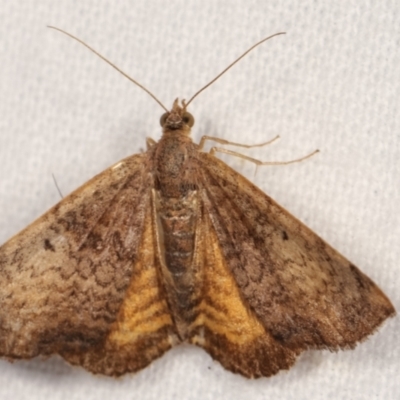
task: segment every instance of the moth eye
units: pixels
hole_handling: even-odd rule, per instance
[[[194,117],[189,112],[185,112],[183,115],[182,119],[184,123],[191,127],[193,126],[195,121],[194,122]]]
[[[163,127],[165,125],[167,117],[168,117],[169,113],[170,112],[167,112],[163,114],[162,115],[160,118],[160,125]]]

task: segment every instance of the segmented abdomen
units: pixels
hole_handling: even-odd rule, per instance
[[[195,287],[197,270],[193,261],[195,245],[198,211],[197,190],[187,192],[185,196],[180,198],[166,198],[157,193],[157,201],[158,235],[161,247],[161,256],[164,266],[163,270],[164,282],[168,287],[169,302],[172,309],[177,327],[181,334],[182,340],[185,335],[185,328],[193,321],[196,316],[196,307],[199,288]]]

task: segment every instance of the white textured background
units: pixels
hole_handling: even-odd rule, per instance
[[[159,117],[162,111],[152,99],[79,44],[55,31],[45,28],[49,24],[65,29],[86,41],[151,90],[169,107],[175,97],[188,97],[212,78],[248,47],[267,35],[284,30],[288,33],[265,43],[200,96],[190,108],[197,121],[193,134],[195,141],[204,133],[239,142],[256,143],[280,134],[281,140],[270,147],[248,151],[250,155],[263,160],[284,160],[297,158],[319,147],[322,153],[305,162],[288,166],[259,168],[254,178],[254,165],[229,157],[228,162],[251,179],[373,278],[400,309],[400,166],[400,7],[397,0],[289,1],[242,0],[210,1],[171,0],[167,1],[21,0],[0,0],[0,244],[60,200],[51,175],[55,175],[62,192],[66,194],[116,161],[145,147],[145,136],[160,138]],[[10,363],[0,360],[0,399],[165,399],[400,399],[400,369],[399,318],[394,318],[356,350],[331,354],[327,352],[311,352],[304,354],[293,368],[272,378],[252,381],[226,371],[199,348],[187,346],[178,347],[139,373],[116,380],[92,375],[79,368],[71,367],[58,358]]]

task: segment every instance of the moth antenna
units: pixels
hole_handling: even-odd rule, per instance
[[[211,85],[232,67],[244,57],[251,51],[258,46],[264,42],[274,37],[279,35],[286,34],[286,32],[280,32],[275,34],[274,34],[262,40],[255,44],[246,51],[239,57],[227,67],[219,74],[207,84],[193,95],[190,99],[186,104],[186,108],[192,101],[196,97],[203,91]]]
[[[107,63],[128,79],[136,85],[138,86],[150,95],[166,112],[170,111],[162,104],[160,100],[157,99],[155,95],[142,85],[132,78],[119,68],[99,53],[87,44],[78,38],[67,32],[59,28],[52,26],[47,26],[47,27],[58,31],[68,36],[77,41],[87,48]]]

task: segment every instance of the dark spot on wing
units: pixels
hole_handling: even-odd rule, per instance
[[[49,239],[45,239],[44,242],[44,248],[45,250],[49,250],[55,252],[55,248],[54,247],[51,243]]]

